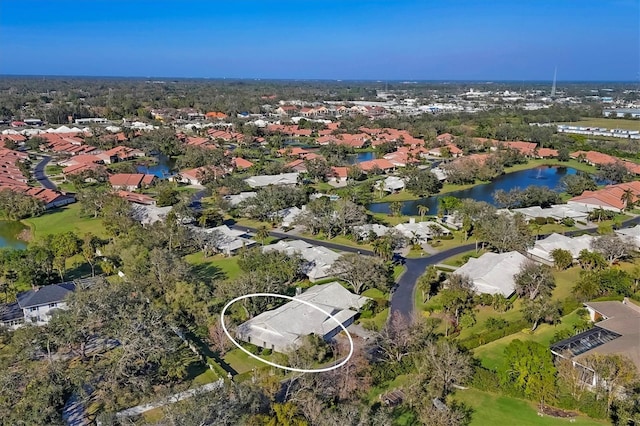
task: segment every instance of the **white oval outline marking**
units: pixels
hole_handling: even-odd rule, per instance
[[[224,332],[234,345],[249,356],[268,365],[288,371],[304,373],[314,373],[327,372],[341,367],[347,363],[353,355],[354,349],[353,339],[345,326],[332,315],[321,308],[307,301],[284,295],[269,293],[253,293],[237,297],[228,302],[223,308],[220,315],[221,323]],[[253,297],[273,297],[285,299],[298,302],[309,306],[330,317],[346,334],[348,338],[350,346],[349,353],[345,359],[334,366],[316,369],[305,369],[283,366],[264,359],[252,353],[240,345],[230,334],[226,327],[224,319],[224,315],[227,309],[234,303],[241,300],[247,299]]]

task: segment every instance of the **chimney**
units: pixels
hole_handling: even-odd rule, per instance
[[[301,295],[302,291],[301,287],[296,287],[296,290],[295,295],[297,296]]]

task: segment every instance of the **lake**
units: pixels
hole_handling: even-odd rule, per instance
[[[11,247],[9,248],[23,249],[27,247],[27,243],[17,238],[20,233],[27,228],[22,223],[15,221],[8,221],[0,220],[0,248]]]
[[[403,202],[402,215],[418,215],[418,205],[424,205],[428,207],[430,215],[436,214],[438,210],[440,197],[451,196],[461,199],[468,198],[478,201],[484,201],[494,205],[493,194],[496,190],[502,189],[506,191],[518,187],[522,189],[532,185],[539,186],[544,186],[561,193],[560,182],[563,176],[576,174],[577,170],[569,167],[545,166],[541,166],[536,168],[505,174],[498,177],[491,182],[486,184],[480,184],[468,189],[456,191],[417,200],[407,201]],[[375,213],[390,213],[389,202],[383,203],[373,203],[368,206],[369,210]]]
[[[154,175],[159,178],[166,178],[172,176],[173,174],[172,170],[175,168],[175,160],[174,160],[163,155],[158,155],[160,156],[155,157],[156,163],[152,165],[147,166],[147,165],[140,164],[135,167],[138,173],[150,174]]]

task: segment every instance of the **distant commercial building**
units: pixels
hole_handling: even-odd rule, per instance
[[[609,109],[603,109],[603,116],[607,117],[622,118],[630,117],[631,118],[640,118],[640,108],[613,108]]]

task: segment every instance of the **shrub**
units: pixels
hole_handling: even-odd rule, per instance
[[[570,297],[563,300],[562,303],[561,310],[562,308],[562,316],[568,315],[570,313],[577,309],[582,305],[580,302],[573,298]]]
[[[472,386],[478,390],[496,393],[499,393],[500,389],[499,385],[500,381],[496,373],[492,371],[481,366],[476,366],[475,369],[472,381]]]
[[[547,218],[543,217],[536,217],[535,219],[534,217],[534,222],[538,225],[543,225],[547,224]]]
[[[572,227],[575,226],[576,222],[573,218],[563,218],[561,222],[564,226],[568,227]]]
[[[493,331],[500,330],[504,328],[508,325],[507,321],[503,319],[495,317],[491,317],[486,320],[485,325],[488,330]]]

